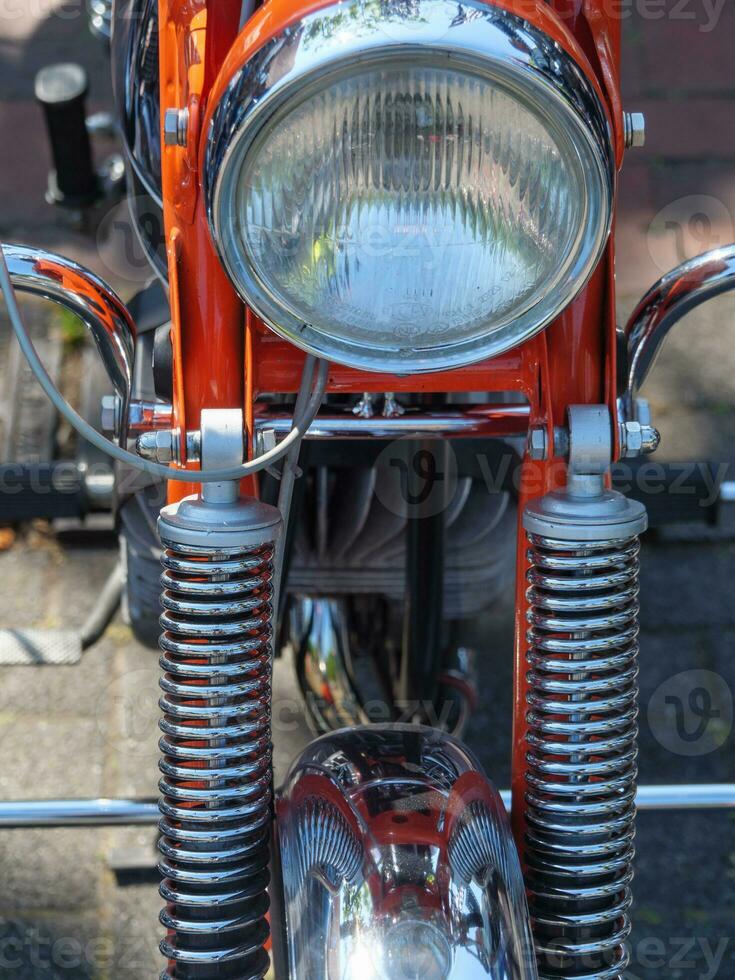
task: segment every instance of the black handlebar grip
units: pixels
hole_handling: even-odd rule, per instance
[[[48,202],[74,208],[89,206],[98,196],[98,183],[92,160],[90,140],[86,125],[85,103],[88,90],[87,76],[83,67],[73,63],[63,63],[44,67],[35,77],[35,95],[43,110],[51,145],[53,169],[49,175],[47,198]]]

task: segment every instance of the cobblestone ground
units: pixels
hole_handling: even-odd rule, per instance
[[[715,30],[708,30],[707,4],[688,4],[696,19],[673,17],[673,2],[663,20],[649,17],[640,4],[626,26],[626,105],[648,112],[649,148],[631,156],[623,177],[622,213],[617,229],[621,320],[639,295],[664,269],[719,242],[735,240],[735,109],[732,52],[735,6],[726,4]],[[641,781],[650,783],[733,779],[732,693],[735,688],[735,532],[681,529],[646,537],[642,559],[641,720]],[[133,829],[7,831],[0,834],[0,977],[16,980],[152,978],[161,966],[156,951],[158,898],[152,873],[118,870],[124,865],[153,866],[154,831]],[[76,668],[5,668],[0,679],[0,798],[156,795],[156,655],[134,643],[128,629],[118,621]],[[639,819],[636,918],[629,978],[729,979],[735,976],[735,838],[731,813],[644,815]],[[31,102],[33,73],[46,62],[79,57],[91,74],[93,108],[109,104],[106,55],[87,36],[77,8],[46,5],[5,5],[0,12],[0,232],[5,239],[52,246],[89,263],[130,294],[137,278],[106,240],[90,240],[42,203],[47,160],[40,116]],[[735,300],[723,298],[682,325],[654,372],[648,390],[663,437],[662,459],[731,461],[735,455]],[[27,530],[0,558],[0,617],[4,625],[80,625],[115,558],[113,539]],[[482,709],[474,718],[467,738],[499,785],[508,785],[511,607],[507,602],[478,632],[488,652],[481,662]],[[291,712],[275,712],[292,722],[276,731],[277,768],[280,774],[305,737],[304,725]],[[280,664],[276,679],[277,697],[290,704],[295,692],[287,665]],[[671,722],[671,704],[680,708],[680,727]]]

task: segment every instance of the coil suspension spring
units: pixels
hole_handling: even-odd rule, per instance
[[[621,977],[629,961],[625,943],[629,933],[635,808],[637,733],[638,540],[635,535],[624,539],[589,541],[562,540],[530,533],[529,610],[526,854],[529,901],[541,977],[610,980]]]
[[[255,980],[266,974],[270,960],[264,948],[267,938],[269,835],[271,812],[271,669],[273,552],[279,519],[277,511],[254,501],[237,501],[214,513],[201,498],[189,498],[163,510],[159,527],[163,547],[161,667],[161,813],[160,868],[163,878],[160,891],[167,904],[159,917],[168,932],[160,947],[168,962],[164,980]]]

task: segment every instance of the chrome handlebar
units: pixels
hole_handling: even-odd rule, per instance
[[[46,251],[17,245],[4,245],[3,249],[12,284],[18,290],[50,300],[71,312],[83,322],[93,337],[112,385],[121,400],[119,444],[125,446],[128,433],[135,352],[136,326],[126,306],[106,283],[90,271],[70,260]],[[639,302],[625,328],[629,359],[624,404],[627,419],[634,418],[635,399],[672,327],[687,314],[705,302],[735,287],[735,243],[703,254],[678,266],[660,279]],[[502,406],[509,415],[516,411],[515,426],[522,427],[528,407]],[[381,426],[394,436],[395,420],[381,420]],[[401,420],[401,430],[409,424],[409,420]],[[363,427],[365,420],[350,420]]]
[[[656,283],[641,300],[629,319],[625,329],[629,359],[626,391],[624,396],[627,419],[634,418],[635,398],[647,376],[671,328],[688,313],[705,302],[735,287],[735,243],[700,255],[671,270]]]
[[[46,251],[17,245],[2,245],[11,282],[15,289],[52,301],[80,319],[93,337],[110,381],[121,400],[119,443],[124,447],[127,440],[127,428],[133,379],[136,332],[135,324],[126,306],[106,283],[90,271],[70,260]]]

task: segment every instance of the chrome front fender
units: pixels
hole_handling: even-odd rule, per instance
[[[435,730],[411,725],[374,725],[327,734],[310,745],[292,767],[277,806],[289,980],[535,980],[537,975],[521,871],[503,803],[471,755],[456,739]]]

